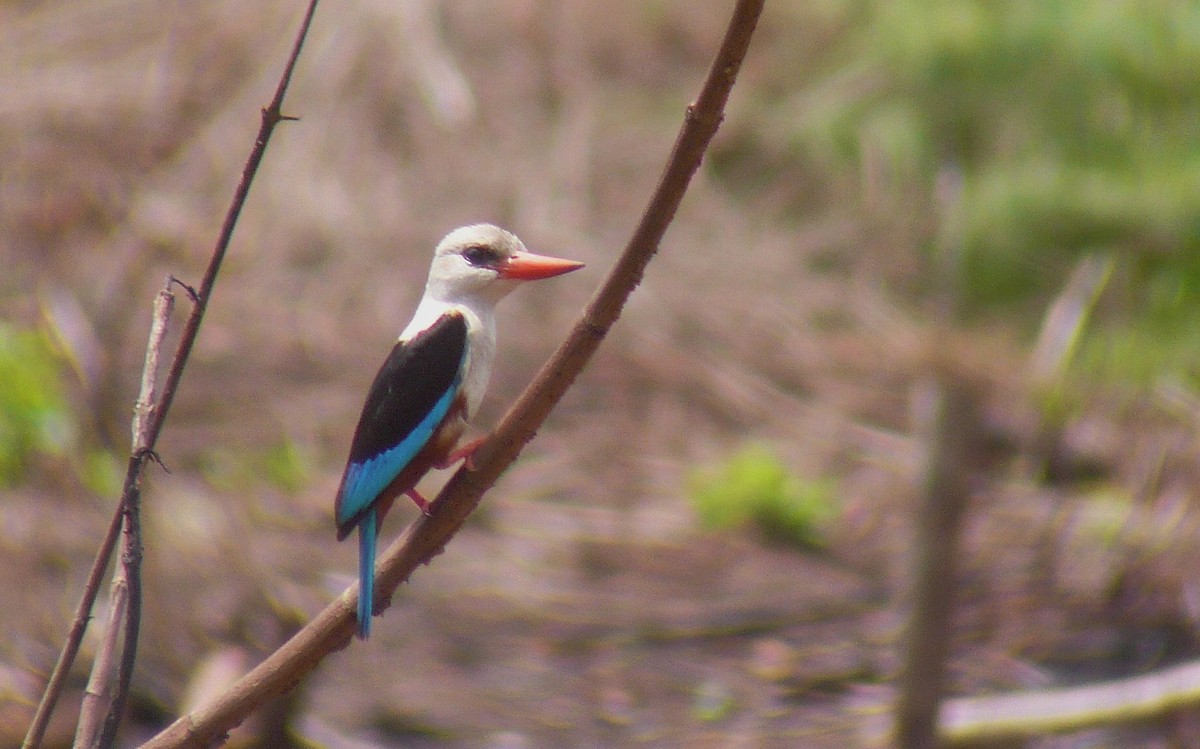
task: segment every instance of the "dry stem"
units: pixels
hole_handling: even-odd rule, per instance
[[[117,676],[117,686],[98,744],[106,747],[113,742],[127,693],[135,657],[140,606],[140,569],[141,545],[138,518],[141,481],[146,463],[153,458],[153,450],[195,341],[218,273],[249,189],[275,126],[288,118],[281,114],[282,103],[318,1],[311,0],[272,101],[262,112],[260,128],[227,213],[205,274],[198,291],[188,290],[194,304],[174,354],[158,402],[152,405],[139,401],[134,427],[134,446],[129,460],[121,499],[113,521],[97,555],[67,640],[51,675],[23,744],[24,749],[34,749],[40,745],[53,710],[80,644],[119,530],[123,527],[125,531],[120,575],[124,576],[128,585],[129,603],[125,624],[123,651]],[[158,352],[147,352],[147,365],[157,365]],[[151,349],[157,333],[151,332]]]
[[[140,489],[136,487],[124,492],[122,517],[124,529],[121,562],[114,574],[109,621],[100,649],[96,657],[82,705],[74,745],[80,749],[112,745],[127,696],[135,658],[140,619],[141,590],[140,577],[141,544],[139,514]],[[157,405],[159,358],[174,303],[170,279],[156,297],[139,396],[135,404],[132,434],[134,460],[148,453],[146,423]]]
[[[696,101],[687,108],[685,120],[660,182],[623,253],[569,335],[475,454],[476,470],[459,469],[433,503],[431,516],[418,519],[389,547],[379,565],[375,595],[385,609],[397,586],[419,565],[437,555],[477,505],[480,498],[521,451],[600,344],[641,279],[677,209],[707,147],[722,120],[724,107],[762,10],[763,0],[738,0],[722,44]],[[287,643],[252,670],[212,704],[185,715],[144,745],[143,749],[209,746],[259,706],[294,686],[329,653],[347,645],[355,628],[354,617],[358,592],[356,584],[345,591]]]

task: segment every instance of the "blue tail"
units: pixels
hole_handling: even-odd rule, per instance
[[[358,528],[359,538],[360,566],[359,573],[360,583],[358,607],[359,638],[365,640],[370,636],[373,608],[374,579],[377,535],[377,510],[373,507],[364,514]]]

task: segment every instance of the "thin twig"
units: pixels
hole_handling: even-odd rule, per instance
[[[140,562],[141,552],[139,513],[140,488],[132,487],[123,492],[123,528],[121,563],[114,573],[108,627],[95,660],[80,712],[74,746],[81,749],[112,744],[129,688],[139,629],[141,594]],[[161,351],[175,302],[170,279],[156,297],[138,399],[135,404],[132,430],[133,460],[142,462],[148,454],[146,426],[158,400],[157,383]],[[127,476],[138,477],[142,470],[131,468]]]
[[[131,442],[134,453],[152,449],[153,445],[149,425],[154,414],[160,410],[158,381],[159,363],[162,345],[174,307],[175,297],[171,290],[174,281],[173,277],[168,277],[163,288],[159,292],[155,299],[154,312],[138,398],[135,404],[131,435]]]
[[[260,128],[253,148],[247,160],[222,226],[208,266],[198,289],[191,291],[194,305],[187,321],[164,383],[161,402],[148,427],[150,439],[149,448],[153,448],[163,422],[175,396],[182,373],[194,344],[218,274],[249,190],[275,127],[280,122],[298,119],[282,114],[282,103],[319,0],[311,0],[309,4],[272,100],[261,112]]]
[[[141,573],[142,547],[140,526],[141,480],[146,462],[153,453],[146,449],[136,451],[131,458],[128,474],[133,484],[127,483],[123,495],[123,522],[122,551],[113,582],[114,591],[124,589],[124,596],[114,601],[125,609],[123,617],[113,616],[111,627],[122,623],[121,656],[117,669],[116,685],[100,735],[91,746],[108,749],[113,746],[131,684],[139,634],[142,596]],[[116,642],[116,632],[107,634],[106,641]]]
[[[120,529],[124,526],[130,542],[121,556],[133,565],[140,559],[140,541],[137,534],[135,509],[140,498],[140,483],[146,462],[157,459],[153,451],[196,338],[219,270],[250,187],[275,127],[281,121],[296,119],[282,115],[282,103],[319,0],[311,0],[273,98],[268,106],[262,110],[260,127],[223,223],[208,266],[199,289],[194,291],[186,286],[194,304],[174,353],[157,405],[151,409],[144,423],[144,447],[133,451],[129,461],[120,504],[95,560],[72,626],[23,744],[23,749],[36,749],[40,744],[70,668],[79,649],[104,571],[108,564]],[[123,703],[135,654],[136,636],[131,641],[127,636],[122,668],[124,678],[119,680],[118,703]],[[136,627],[136,622],[126,622],[127,632]],[[123,679],[125,688],[119,689]]]
[[[168,278],[155,300],[155,311],[132,428],[133,458],[138,464],[129,472],[136,484],[124,492],[124,528],[121,559],[114,581],[114,588],[123,584],[127,592],[121,600],[127,608],[123,619],[122,656],[118,667],[115,692],[101,733],[95,745],[104,749],[114,744],[132,680],[140,629],[142,594],[141,574],[142,546],[140,519],[141,492],[140,479],[147,461],[156,459],[152,446],[156,436],[149,427],[162,407],[158,386],[159,358],[176,297],[171,293],[172,279]],[[110,632],[107,641],[116,642],[116,634]]]
[[[51,672],[45,689],[22,745],[22,749],[33,749],[40,746],[57,700],[61,693],[70,669],[84,636],[95,599],[98,594],[109,559],[119,537],[124,515],[119,511],[114,514],[109,527],[93,562],[80,602],[77,607],[65,644]]]
[[[431,516],[418,519],[389,547],[380,564],[375,593],[385,607],[399,584],[420,564],[430,561],[459,529],[482,495],[514,460],[594,352],[618,316],[656,250],[722,118],[724,106],[745,55],[763,5],[763,0],[739,0],[720,48],[697,100],[687,110],[685,121],[658,186],[624,252],[569,335],[476,453],[476,470],[459,469],[433,503]],[[268,700],[287,691],[313,670],[328,653],[347,645],[355,629],[354,616],[359,588],[353,584],[291,639],[212,703],[183,716],[144,745],[142,749],[168,749],[209,746]]]
[[[84,693],[74,743],[75,749],[88,749],[96,745],[102,733],[106,714],[114,696],[113,683],[118,669],[117,665],[118,639],[125,630],[124,622],[129,612],[127,601],[129,589],[124,576],[118,571],[111,585],[110,606],[107,635],[95,658],[91,675]]]

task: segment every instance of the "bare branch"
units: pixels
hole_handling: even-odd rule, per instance
[[[34,749],[39,746],[69,670],[76,655],[120,529],[126,529],[121,564],[129,586],[129,614],[125,618],[124,652],[117,681],[117,689],[100,741],[101,745],[112,742],[127,692],[135,657],[140,604],[140,568],[141,546],[137,520],[141,481],[146,462],[155,459],[153,451],[200,327],[218,273],[251,184],[275,127],[281,121],[294,119],[281,114],[282,102],[314,14],[318,0],[311,0],[272,101],[262,112],[260,128],[236,189],[200,287],[194,291],[186,285],[194,304],[172,359],[157,403],[140,398],[133,428],[134,446],[128,465],[121,501],[97,555],[73,624],[23,744],[24,749]],[[157,340],[161,346],[161,332],[152,330],[151,341]],[[154,363],[156,368],[158,353],[154,352]]]
[[[122,500],[123,518],[122,552],[113,581],[114,592],[124,590],[124,595],[113,600],[126,610],[114,612],[111,627],[122,623],[121,655],[115,681],[116,685],[100,735],[91,746],[107,749],[113,746],[131,684],[139,634],[142,596],[141,574],[142,546],[140,526],[141,480],[145,465],[153,454],[149,449],[135,450],[131,460]],[[115,644],[118,638],[116,632],[108,632],[104,642]],[[147,355],[147,360],[158,358]]]
[[[57,661],[23,744],[25,749],[39,745],[70,667],[81,643],[104,572],[123,523],[124,513],[119,510],[114,516],[91,569],[82,600],[75,614],[66,644]],[[122,575],[120,581],[113,579],[109,633],[95,663],[81,710],[76,736],[76,745],[89,746],[95,741],[107,700],[91,700],[91,696],[107,695],[107,690],[100,688],[102,682],[111,675],[108,671],[115,665],[116,625],[125,620],[127,597],[126,581]],[[154,410],[157,396],[157,377],[161,348],[174,306],[174,296],[170,290],[172,280],[168,279],[166,286],[156,296],[139,397],[135,406],[132,441],[135,452],[146,444],[148,415]]]
[[[74,745],[80,749],[111,745],[123,709],[131,677],[139,627],[141,594],[140,573],[141,545],[138,517],[137,488],[124,493],[122,518],[124,527],[122,561],[114,573],[108,626],[93,667],[81,708]],[[156,297],[139,396],[135,404],[132,434],[134,456],[138,461],[146,453],[147,423],[157,404],[157,382],[161,350],[174,306],[174,296],[170,290],[171,282],[170,278]]]
[[[159,409],[158,396],[159,392],[158,385],[159,359],[170,316],[174,308],[175,297],[171,290],[173,279],[168,278],[164,287],[156,296],[151,329],[146,354],[139,395],[135,404],[131,443],[135,452],[152,448],[149,427],[151,418]]]
[[[163,386],[162,399],[148,427],[149,438],[147,448],[152,450],[174,397],[185,366],[194,344],[218,274],[249,190],[275,127],[279,122],[296,119],[282,115],[282,103],[319,0],[311,0],[272,100],[262,111],[260,128],[225,217],[209,263],[200,285],[193,293],[194,306],[186,323]]]
[[[95,599],[122,526],[123,514],[117,511],[113,517],[95,558],[72,622],[65,644],[50,674],[47,684],[22,745],[22,749],[33,749],[40,746],[55,706],[65,684],[66,679],[84,636]]]
[[[477,505],[481,496],[513,461],[590,358],[620,314],[624,304],[641,279],[677,209],[707,147],[722,120],[724,108],[764,4],[761,0],[738,0],[722,44],[696,101],[687,108],[686,117],[660,182],[623,253],[569,335],[475,454],[476,470],[459,469],[432,504],[432,516],[419,518],[389,547],[378,568],[376,595],[385,608],[398,585],[419,565],[437,555]],[[244,676],[214,703],[185,715],[144,745],[143,749],[209,746],[267,700],[286,692],[317,666],[324,656],[347,645],[355,628],[354,619],[358,590],[354,584],[320,613],[291,640]]]
[[[105,718],[113,701],[113,685],[118,667],[117,656],[120,636],[125,630],[125,620],[128,614],[128,587],[124,575],[118,571],[111,585],[109,618],[105,638],[97,654],[83,698],[73,746],[77,749],[89,749],[99,741]]]

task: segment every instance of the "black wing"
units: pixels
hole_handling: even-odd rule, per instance
[[[411,340],[397,343],[377,374],[369,392],[352,441],[348,463],[337,498],[336,516],[340,527],[364,511],[396,477],[428,441],[448,413],[461,386],[467,339],[467,322],[460,312],[449,312]]]

